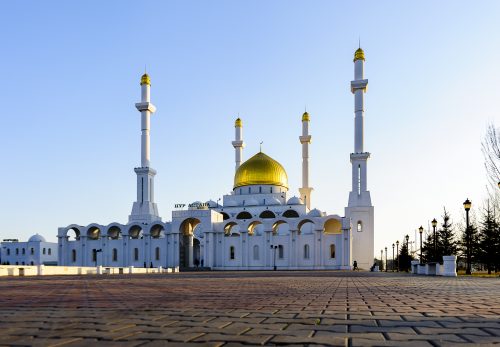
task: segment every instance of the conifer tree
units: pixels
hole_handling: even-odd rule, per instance
[[[442,257],[449,255],[456,255],[458,249],[454,231],[450,215],[444,207],[443,222],[440,229],[437,232],[437,251],[438,261],[442,263]]]
[[[500,228],[495,216],[495,212],[488,202],[483,212],[482,219],[480,223],[479,246],[479,255],[481,262],[486,266],[489,275],[493,270],[498,270],[500,266]]]

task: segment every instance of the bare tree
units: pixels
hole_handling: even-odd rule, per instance
[[[494,191],[498,188],[498,184],[500,181],[500,128],[496,128],[494,124],[491,123],[487,126],[487,130],[482,142],[482,150],[485,161],[485,166],[487,173],[488,178],[490,182],[493,186]]]

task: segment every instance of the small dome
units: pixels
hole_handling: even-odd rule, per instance
[[[287,203],[289,205],[299,205],[303,204],[302,200],[299,198],[295,196],[294,196],[288,200]]]
[[[281,205],[281,201],[276,198],[265,199],[266,205],[271,205],[269,206],[276,205]]]
[[[310,121],[310,118],[308,113],[307,111],[303,113],[302,117],[302,121]]]
[[[323,214],[320,210],[316,209],[314,209],[310,211],[307,215],[311,217],[322,217],[323,215]]]
[[[238,117],[235,121],[235,127],[242,127],[242,120],[239,118]]]
[[[255,199],[252,198],[245,201],[245,206],[255,206],[259,205],[259,202]]]
[[[42,236],[38,234],[34,234],[36,235],[31,236],[28,241],[29,242],[46,242],[45,238]]]
[[[361,48],[359,48],[355,51],[354,58],[354,62],[358,60],[362,60],[365,61],[365,57],[364,52]]]
[[[240,205],[234,200],[227,200],[226,202],[225,200],[224,207],[236,207]]]
[[[141,82],[140,85],[145,85],[143,84],[151,85],[150,78],[148,74],[146,73],[144,74],[143,74],[141,78]]]
[[[237,170],[234,177],[234,189],[244,186],[255,185],[268,185],[281,186],[288,189],[288,178],[286,172],[281,164],[265,154],[260,152],[255,155],[243,163]]]

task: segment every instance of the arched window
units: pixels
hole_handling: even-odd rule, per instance
[[[97,261],[97,251],[98,250],[94,249],[92,251],[92,261],[95,262]],[[45,255],[45,249],[44,247],[43,252]]]
[[[298,218],[299,216],[299,215],[296,211],[292,209],[287,209],[282,215],[283,217],[288,218]]]
[[[304,246],[304,259],[309,259],[310,257],[310,249],[308,244],[307,244],[305,245]]]
[[[22,253],[24,256],[25,252],[25,248],[22,248]]]
[[[16,255],[19,255],[19,248],[16,248]]]
[[[331,244],[330,247],[330,258],[334,259],[335,257],[335,244]]]
[[[48,248],[48,255],[51,255],[51,248]]]
[[[74,248],[72,251],[72,262],[76,262],[76,251]]]
[[[249,212],[245,211],[243,211],[239,213],[236,218],[239,219],[251,219],[252,217],[252,216]]]
[[[46,248],[45,249],[44,247],[42,252],[44,256],[46,253]]]
[[[31,255],[34,255],[34,248],[31,248],[30,251]]]
[[[7,255],[10,255],[10,249],[7,249]]]
[[[31,265],[34,265],[34,263],[35,262],[31,261]]]
[[[112,255],[112,261],[117,261],[118,256],[118,252],[116,248],[113,248]]]
[[[281,245],[279,245],[278,248],[278,257],[279,259],[283,259],[284,257],[284,247]]]
[[[277,217],[275,215],[272,211],[268,210],[264,210],[259,216],[259,218],[273,218]]]
[[[235,258],[235,250],[234,246],[230,246],[229,254],[230,258],[230,260],[234,260]]]
[[[156,260],[160,260],[160,248],[158,247],[156,247],[155,252],[155,258]]]
[[[253,250],[253,259],[255,260],[259,260],[260,256],[259,258],[259,247],[258,245],[254,245]]]
[[[361,232],[363,231],[362,228],[362,223],[363,222],[359,221],[357,223],[357,232]]]
[[[134,248],[134,260],[137,261],[139,260],[139,250],[138,248]]]

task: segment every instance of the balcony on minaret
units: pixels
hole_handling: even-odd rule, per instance
[[[351,92],[354,93],[355,93],[356,90],[362,90],[365,92],[367,91],[368,79],[364,79],[362,80],[355,80],[351,81]]]
[[[142,112],[143,111],[148,111],[152,113],[156,112],[156,107],[150,102],[139,102],[141,103],[136,103],[135,106],[136,107],[138,111]]]

